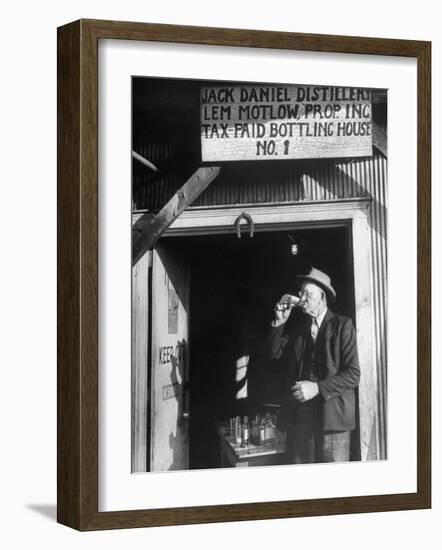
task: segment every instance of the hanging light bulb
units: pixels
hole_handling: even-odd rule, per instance
[[[289,234],[288,235],[290,242],[290,254],[294,256],[298,255],[299,251],[299,246],[298,244],[293,237]]]

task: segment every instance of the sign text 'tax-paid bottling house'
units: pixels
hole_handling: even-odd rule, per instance
[[[270,160],[314,158],[372,156],[372,117],[371,94],[369,89],[325,86],[274,85],[270,86],[246,86],[202,87],[200,95],[201,135],[202,161]]]

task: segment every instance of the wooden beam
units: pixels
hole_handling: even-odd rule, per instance
[[[158,172],[158,168],[151,162],[149,161],[141,155],[134,151],[132,151],[132,154],[133,158],[137,160],[145,166],[149,168],[155,172]]]
[[[134,224],[132,233],[133,257],[132,262],[134,266],[147,251],[153,247],[161,236],[179,215],[189,206],[193,203],[196,199],[209,185],[217,176],[220,171],[220,167],[217,166],[213,167],[206,167],[200,168],[194,172],[187,182],[178,190],[168,202],[153,219],[147,224],[143,217]]]

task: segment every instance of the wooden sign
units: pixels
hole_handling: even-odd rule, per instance
[[[277,85],[262,86],[247,86],[203,87],[200,92],[201,138],[202,161],[208,162],[249,160],[268,160],[316,158],[372,156],[372,122],[371,93],[369,89],[325,86]]]

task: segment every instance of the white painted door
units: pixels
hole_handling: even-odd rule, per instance
[[[188,362],[189,286],[189,262],[178,243],[165,240],[157,245],[153,252],[152,267],[152,332],[151,417],[151,471],[180,470],[189,468],[189,435],[188,386],[189,366]]]

